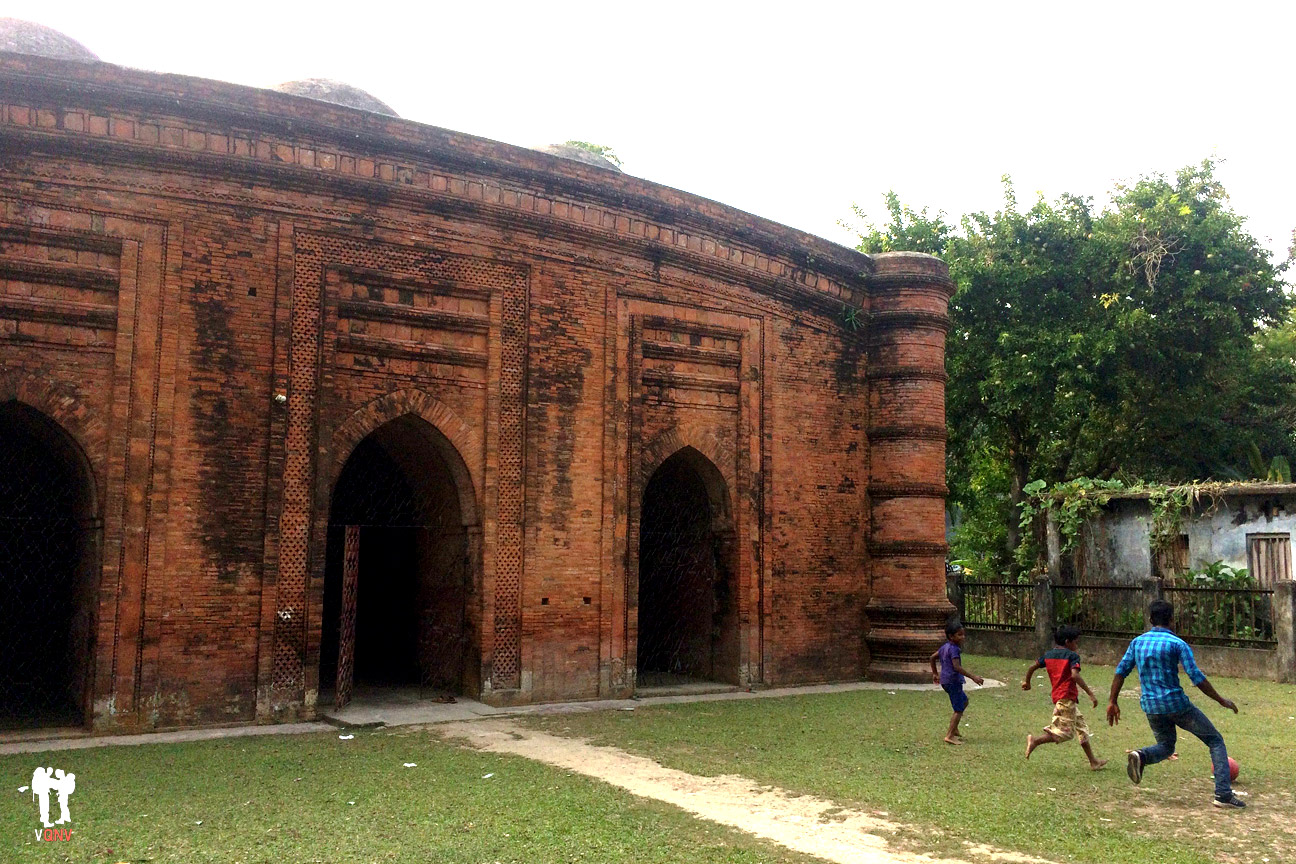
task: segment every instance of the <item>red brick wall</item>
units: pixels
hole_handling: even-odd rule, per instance
[[[7,105],[0,105],[0,399],[24,400],[59,421],[86,451],[100,487],[104,555],[96,619],[94,725],[134,729],[312,715],[318,694],[326,529],[330,491],[354,445],[381,424],[407,413],[424,418],[455,476],[471,546],[468,621],[473,662],[462,689],[496,702],[613,697],[634,689],[640,501],[655,466],[687,446],[705,470],[736,595],[723,650],[735,682],[748,685],[856,678],[870,669],[870,579],[885,581],[887,595],[937,603],[943,443],[894,431],[944,427],[942,379],[871,378],[871,368],[942,368],[943,330],[919,323],[895,339],[862,327],[868,308],[944,316],[943,264],[924,264],[928,288],[872,294],[869,258],[727,208],[643,181],[505,145],[264,91],[118,69],[8,56],[0,59]],[[926,559],[890,555],[915,541]],[[869,483],[884,491],[870,512]]]

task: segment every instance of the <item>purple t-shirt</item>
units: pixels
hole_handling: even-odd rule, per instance
[[[940,663],[940,682],[942,686],[953,684],[963,684],[964,678],[954,670],[954,664],[961,656],[961,649],[954,642],[946,641],[938,651],[938,659]]]

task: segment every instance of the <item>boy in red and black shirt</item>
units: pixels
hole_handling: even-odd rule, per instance
[[[1040,668],[1047,669],[1050,678],[1054,708],[1052,722],[1039,736],[1028,734],[1026,753],[1027,760],[1038,746],[1048,743],[1060,743],[1078,735],[1081,746],[1092,770],[1099,770],[1107,764],[1105,760],[1097,760],[1090,743],[1090,733],[1084,718],[1078,708],[1078,692],[1081,688],[1088,694],[1095,708],[1098,703],[1095,695],[1080,675],[1080,657],[1076,651],[1080,630],[1072,626],[1058,627],[1054,635],[1055,647],[1046,652],[1029,668],[1021,685],[1023,690],[1031,690],[1031,677]]]

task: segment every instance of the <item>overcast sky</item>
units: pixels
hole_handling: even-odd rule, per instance
[[[1214,154],[1225,161],[1220,175],[1253,236],[1283,256],[1296,223],[1296,157],[1291,138],[1296,6],[1287,3],[1244,4],[1154,3],[779,3],[637,2],[633,3],[385,2],[71,2],[67,0],[0,0],[0,15],[39,21],[76,38],[108,62],[267,87],[294,78],[330,76],[366,89],[409,119],[529,147],[578,138],[614,147],[628,173],[689,191],[849,245],[852,236],[838,225],[855,202],[880,217],[882,194],[894,188],[905,202],[958,215],[1001,205],[1000,175],[1012,174],[1020,201],[1068,191],[1104,199],[1115,181],[1175,169]]]

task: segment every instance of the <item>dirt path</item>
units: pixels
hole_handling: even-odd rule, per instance
[[[522,728],[505,719],[441,725],[435,729],[445,737],[465,740],[472,746],[492,752],[515,754],[607,782],[642,797],[669,803],[707,820],[730,826],[797,851],[840,864],[964,864],[987,861],[1036,864],[1049,862],[984,847],[968,846],[966,860],[940,859],[895,849],[887,838],[906,826],[877,816],[842,808],[831,801],[763,786],[740,776],[703,777],[667,768],[650,759],[619,750]]]

